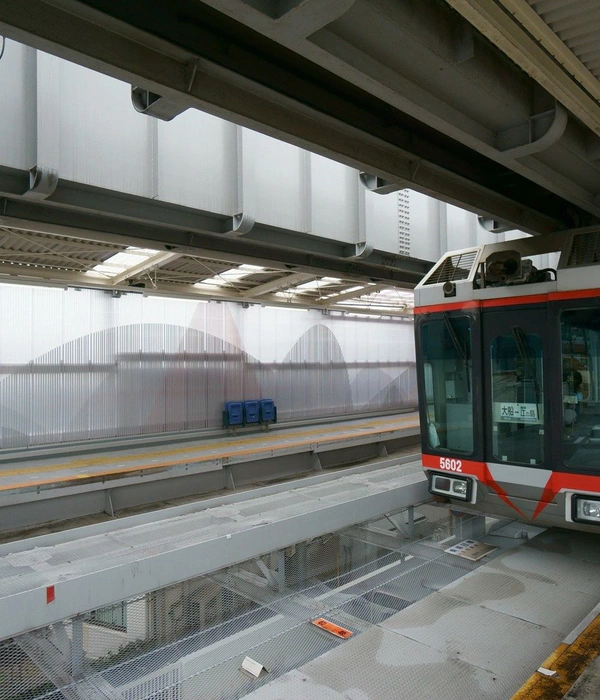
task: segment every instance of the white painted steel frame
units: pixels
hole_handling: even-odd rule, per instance
[[[359,469],[350,474],[314,476],[310,484],[290,482],[263,490],[169,510],[0,546],[0,640],[181,581],[211,572],[233,564],[427,500],[427,486],[419,463],[413,462],[383,470]],[[245,525],[242,516],[232,518],[246,500],[255,506]],[[55,600],[48,604],[46,600],[46,586],[55,586]],[[283,511],[278,514],[268,509],[277,507],[278,497],[284,501]],[[334,492],[326,486],[335,479]],[[64,562],[52,565],[53,556]],[[292,506],[287,495],[293,490]]]

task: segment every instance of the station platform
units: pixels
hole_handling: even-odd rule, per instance
[[[174,435],[168,442],[158,436],[143,436],[126,440],[64,445],[0,453],[0,531],[4,533],[48,523],[102,513],[112,516],[115,512],[150,504],[169,504],[176,499],[227,490],[232,490],[380,458],[385,458],[418,441],[419,427],[418,414],[411,413],[298,426],[275,426],[267,432],[244,432],[223,437]]]
[[[593,661],[600,648],[600,535],[552,530],[472,514],[430,502],[420,462],[407,457],[387,466],[365,465],[232,493],[203,501],[0,545],[0,639],[4,639],[7,658],[19,647],[67,697],[77,700],[147,697],[133,694],[155,682],[157,689],[177,688],[181,698],[234,698],[254,700],[337,699],[396,700],[413,696],[492,700],[592,700],[597,674]],[[82,676],[73,671],[93,649],[85,612],[128,599],[127,635],[138,631],[139,600],[149,597],[143,608],[148,616],[163,598],[173,608],[185,590],[196,607],[204,590],[211,597],[219,587],[260,605],[212,628],[200,629],[175,640],[148,637],[144,645],[131,638],[131,656],[114,658],[106,671],[90,665]],[[491,546],[481,559],[470,560],[451,553],[463,538],[475,538]],[[295,563],[299,536],[329,552],[330,561],[317,558]],[[343,640],[315,627],[316,616],[352,632]],[[322,566],[332,577],[324,580],[307,577],[305,587],[295,587],[296,576],[303,567],[313,575]],[[255,679],[240,670],[247,655],[269,670]],[[357,557],[351,571],[340,575],[338,555]],[[411,519],[417,526],[411,535],[401,529]],[[144,628],[149,636],[155,630],[149,616]],[[376,559],[361,558],[371,548]],[[255,565],[262,558],[262,578]]]
[[[585,533],[549,530],[506,549],[499,531],[483,537],[483,541],[500,546],[499,550],[473,571],[431,593],[423,599],[306,664],[287,673],[245,696],[249,700],[300,700],[308,697],[325,700],[423,698],[498,700],[590,700],[598,698],[598,662],[593,663],[600,647],[600,537]]]

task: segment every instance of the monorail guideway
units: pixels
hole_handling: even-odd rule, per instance
[[[600,278],[600,232],[596,229],[536,239],[525,239],[448,253],[417,287],[415,303],[419,391],[421,399],[423,465],[428,473],[430,492],[492,513],[534,521],[540,525],[597,531],[600,524]],[[548,265],[548,254],[561,253],[558,265]]]

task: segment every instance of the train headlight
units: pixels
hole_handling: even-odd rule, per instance
[[[469,478],[458,477],[434,472],[429,472],[429,492],[435,495],[441,495],[465,501],[471,501],[473,486],[473,480]]]
[[[596,523],[596,524],[600,525],[600,498],[596,498],[578,495],[573,495],[571,507],[572,519],[576,522]]]

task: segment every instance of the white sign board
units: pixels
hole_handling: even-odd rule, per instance
[[[495,421],[500,422],[539,423],[538,406],[536,403],[527,403],[501,402],[495,404]]]
[[[242,669],[254,677],[258,678],[265,667],[248,656],[246,656],[242,663]]]

